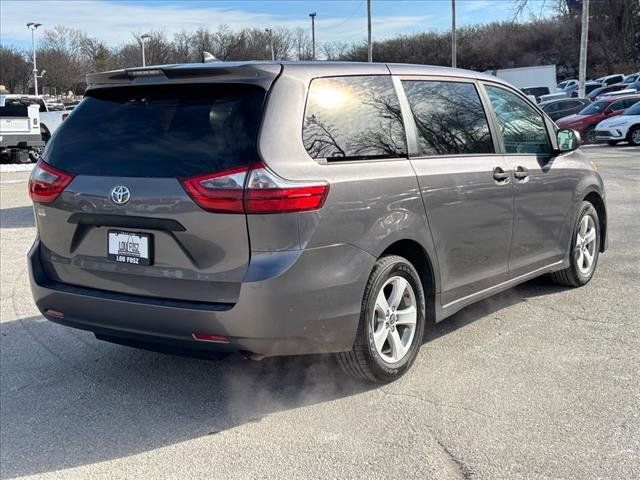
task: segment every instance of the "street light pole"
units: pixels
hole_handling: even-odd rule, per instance
[[[32,42],[33,67],[34,85],[34,95],[38,96],[38,75],[36,61],[35,37],[35,30],[43,24],[38,23],[30,22],[26,26],[31,30]]]
[[[311,17],[312,25],[312,60],[316,60],[315,40],[315,18],[317,14],[316,12],[313,12],[308,15]]]
[[[271,60],[275,62],[275,56],[273,40],[273,33],[271,28],[265,28],[265,33],[266,31],[269,35],[269,40],[271,56]]]
[[[371,0],[367,0],[367,6],[368,28],[368,62],[372,62],[373,61],[372,54],[372,40],[371,17]]]
[[[457,56],[456,33],[456,13],[455,0],[452,0],[451,9],[452,7],[452,23],[451,46],[451,56],[452,58],[451,63],[453,68],[457,68]]]
[[[583,0],[582,5],[582,15],[581,36],[579,60],[579,80],[578,95],[581,99],[585,97],[585,84],[586,80],[587,58],[588,31],[589,23],[589,0]]]
[[[142,50],[142,66],[144,67],[146,66],[145,49],[145,42],[149,37],[150,39],[150,35],[146,34],[144,34],[139,38],[141,38]]]

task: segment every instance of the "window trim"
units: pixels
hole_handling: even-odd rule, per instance
[[[400,91],[398,94],[399,98],[405,99],[401,103],[407,136],[409,156],[410,160],[419,159],[434,159],[449,158],[472,157],[486,157],[501,156],[501,146],[498,141],[490,113],[483,98],[483,93],[477,79],[466,77],[431,75],[394,75],[394,81],[396,81]],[[418,139],[417,130],[410,105],[401,81],[424,81],[458,83],[467,83],[473,85],[477,93],[486,118],[493,144],[494,152],[490,153],[467,153],[436,155],[421,155],[418,148]],[[408,142],[410,137],[412,138],[412,143]]]
[[[528,98],[516,90],[506,85],[500,83],[483,80],[479,82],[483,93],[483,99],[486,103],[486,107],[490,110],[493,126],[498,136],[498,140],[500,144],[500,151],[502,156],[533,156],[537,158],[544,157],[552,158],[557,150],[557,127],[548,115]],[[507,152],[496,114],[486,89],[487,86],[498,88],[511,93],[517,96],[534,109],[540,116],[543,121],[550,147],[550,151],[546,154],[532,153],[513,153]]]
[[[372,163],[407,161],[409,158],[409,141],[407,127],[403,124],[403,129],[405,133],[405,141],[407,149],[407,154],[402,156],[375,158],[368,158],[358,159],[350,158],[343,160],[330,159],[326,157],[312,157],[304,144],[304,133],[305,117],[307,110],[312,84],[315,80],[324,79],[359,77],[388,77],[391,79],[394,91],[399,101],[403,123],[405,118],[404,111],[394,80],[394,76],[390,73],[386,74],[352,73],[353,74],[335,75],[320,75],[309,78],[306,88],[301,125],[300,126],[300,139],[303,149],[310,159],[320,165],[340,165],[349,164]]]

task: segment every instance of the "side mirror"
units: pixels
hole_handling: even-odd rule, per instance
[[[557,131],[557,137],[558,153],[564,153],[576,150],[582,143],[582,141],[579,132],[571,129],[562,129]]]
[[[605,108],[604,115],[607,116],[608,116],[612,114],[613,112],[613,110],[609,108],[607,108],[606,110]]]

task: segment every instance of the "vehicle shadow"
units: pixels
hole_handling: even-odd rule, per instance
[[[30,228],[35,226],[35,223],[33,215],[33,206],[25,206],[23,207],[15,207],[3,209],[0,209],[0,228]]]
[[[35,316],[1,324],[0,414],[1,478],[12,478],[76,467],[133,455],[224,431],[251,422],[256,422],[274,413],[354,395],[374,388],[343,375],[332,356],[287,357],[266,359],[256,362],[234,355],[218,361],[191,359],[119,346],[96,340],[91,334],[62,327]]]
[[[527,301],[528,299],[561,292],[568,288],[553,284],[546,276],[541,276],[524,283],[486,299],[470,305],[464,308],[455,314],[441,322],[430,325],[425,329],[424,342],[425,343],[448,334],[493,313],[516,304]]]
[[[235,355],[219,361],[196,360],[123,347],[95,340],[91,334],[59,326],[37,316],[3,323],[1,327],[0,350],[1,461],[0,478],[10,478],[66,469],[129,456],[220,432],[251,422],[256,422],[271,414],[359,394],[378,387],[353,380],[343,375],[332,356],[283,357],[254,362]],[[425,336],[427,340],[448,334],[496,311],[532,297],[562,291],[541,281],[533,281],[466,308],[449,319],[429,328]]]

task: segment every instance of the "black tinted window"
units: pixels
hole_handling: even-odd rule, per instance
[[[75,108],[73,114],[62,125],[45,150],[45,160],[54,166],[76,174],[142,177],[177,177],[217,171],[257,160],[256,139],[265,91],[256,87],[225,85],[163,85],[144,87],[124,87],[93,91]]]
[[[505,147],[507,153],[548,154],[551,149],[545,124],[542,116],[524,100],[515,94],[501,88],[491,86],[487,86],[487,92],[497,117],[498,124],[502,134]]]
[[[306,149],[313,158],[326,158],[330,160],[347,160],[407,156],[406,141],[399,103],[390,76],[355,76],[349,77],[320,78],[312,81],[308,96],[303,129],[303,142]]]
[[[493,145],[485,113],[474,85],[469,83],[407,80],[402,83],[412,110],[416,126],[420,155],[437,155],[483,153],[494,153]]]

